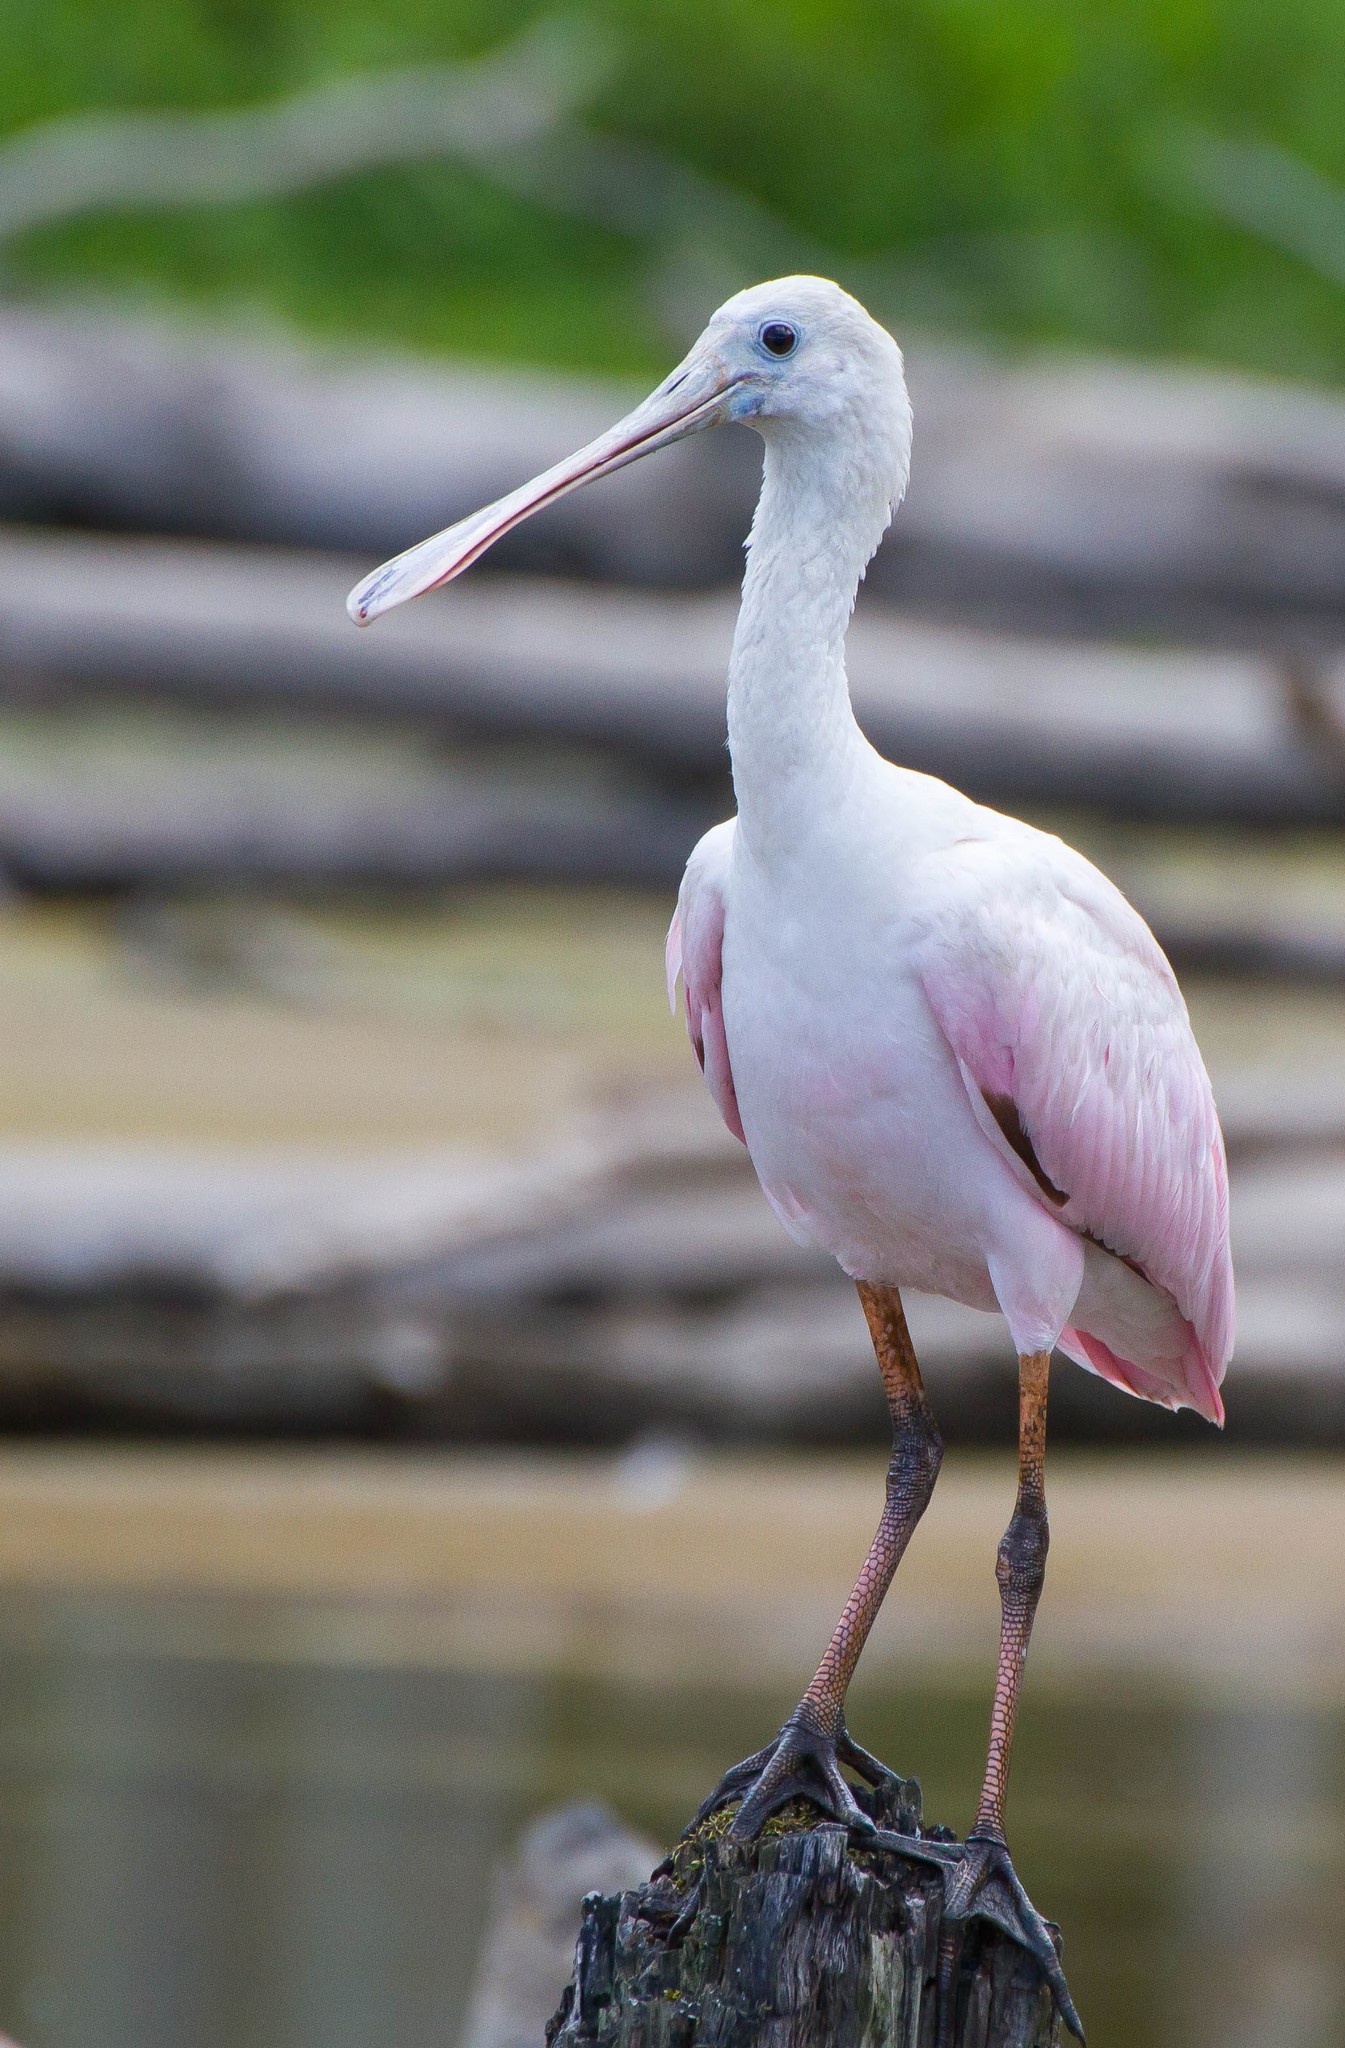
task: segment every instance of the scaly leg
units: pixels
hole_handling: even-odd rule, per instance
[[[1044,1578],[1049,1536],[1044,1485],[1044,1469],[1049,1353],[1035,1353],[1020,1357],[1019,1477],[1015,1510],[998,1551],[996,1574],[1001,1596],[1001,1636],[986,1769],[977,1815],[963,1857],[947,1886],[945,1916],[948,1927],[941,1957],[945,2012],[951,2012],[951,1980],[960,1943],[960,1926],[970,1918],[979,1896],[990,1885],[1009,1893],[1005,1905],[1018,1934],[1039,1962],[1068,2027],[1082,2040],[1082,2031],[1051,1936],[1013,1869],[1005,1841],[1004,1812],[1008,1773],[1021,1683],[1034,1618]]]
[[[1050,1354],[1036,1353],[1020,1358],[1019,1479],[1014,1512],[998,1551],[996,1573],[1001,1599],[1001,1637],[986,1770],[972,1838],[1003,1841],[1007,1781],[1021,1682],[1037,1606],[1043,1583],[1050,1539],[1043,1477]]]
[[[858,1284],[858,1290],[875,1348],[892,1418],[893,1442],[883,1514],[867,1558],[823,1658],[801,1702],[772,1743],[728,1772],[700,1810],[698,1820],[735,1798],[742,1801],[729,1832],[738,1839],[752,1839],[768,1817],[796,1795],[806,1795],[845,1822],[868,1831],[874,1824],[858,1805],[840,1766],[845,1765],[874,1785],[895,1783],[893,1774],[851,1740],[844,1722],[844,1699],[858,1659],[906,1546],[931,1496],[943,1449],[925,1393],[897,1288]]]

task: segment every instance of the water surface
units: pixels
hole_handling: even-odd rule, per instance
[[[403,1609],[385,1633],[340,1603],[219,1594],[157,1596],[108,1591],[12,1592],[0,1603],[0,2024],[31,2048],[452,2048],[468,1994],[491,1870],[527,1817],[562,1799],[598,1794],[666,1841],[727,1761],[756,1745],[793,1702],[783,1685],[644,1672],[586,1680],[566,1668],[471,1668],[424,1617],[425,1657],[416,1657],[417,1611]],[[1094,2048],[1320,2048],[1345,2036],[1345,1714],[1338,1700],[1268,1688],[1210,1689],[1139,1674],[1071,1679],[1057,1667],[1029,1688],[1011,1801],[1018,1865],[1042,1908],[1065,1924],[1068,1972]],[[856,1692],[851,1720],[860,1738],[923,1779],[928,1813],[965,1827],[980,1763],[989,1685],[923,1663],[908,1683],[889,1671]]]

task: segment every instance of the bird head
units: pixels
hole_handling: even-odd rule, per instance
[[[721,305],[687,355],[646,400],[601,437],[507,496],[404,552],[375,571],[351,591],[346,608],[359,625],[458,576],[513,527],[566,493],[705,428],[738,420],[756,429],[769,444],[842,447],[878,486],[890,512],[903,494],[909,464],[911,421],[900,351],[892,338],[851,296],[829,280],[799,275],[748,288]]]

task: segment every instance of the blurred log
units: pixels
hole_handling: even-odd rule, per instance
[[[545,2035],[550,2048],[675,2048],[701,2039],[734,2048],[886,2048],[1045,2048],[1057,2048],[1060,2026],[1035,1963],[997,1923],[977,1917],[967,1935],[947,2011],[940,2011],[938,1972],[943,1890],[939,1872],[901,1855],[892,1832],[878,1837],[883,1846],[850,1849],[845,1828],[814,1824],[815,1815],[799,1802],[783,1826],[748,1844],[731,1844],[711,1822],[685,1837],[654,1881],[632,1892],[586,1899],[571,1984]],[[909,1838],[919,1821],[904,1813],[899,1824]]]
[[[363,357],[129,319],[108,308],[81,315],[0,307],[0,518],[389,554],[499,495],[603,431],[639,393],[596,382],[528,372],[431,365],[415,358]],[[498,560],[509,567],[657,585],[715,582],[738,573],[760,465],[759,443],[744,430],[685,442],[532,520],[499,545]]]
[[[662,891],[669,907],[691,845],[732,799],[709,784],[668,792],[636,767],[573,754],[519,762],[508,742],[428,747],[413,737],[243,719],[222,728],[205,714],[108,716],[92,709],[36,715],[0,710],[0,876],[24,891],[126,895],[117,933],[140,962],[176,985],[242,989],[323,1004],[342,1000],[334,963],[313,940],[294,898],[391,890],[416,893],[481,882],[600,884]],[[1108,834],[1091,848],[1145,916],[1177,969],[1251,982],[1328,985],[1345,981],[1345,884],[1315,843],[1160,835]],[[1341,1119],[1310,1103],[1299,1135],[1331,1137]]]
[[[417,1289],[484,1309],[527,1297],[584,1306],[607,1292],[624,1302],[681,1300],[718,1313],[740,1290],[809,1289],[834,1275],[834,1262],[788,1236],[760,1194],[748,1157],[689,1092],[671,1093],[646,1114],[603,1116],[528,1160],[454,1148],[376,1152],[10,1140],[0,1146],[0,1287],[81,1292],[134,1286],[259,1302],[402,1277],[406,1299]],[[1240,1263],[1249,1281],[1259,1269],[1304,1284],[1318,1271],[1333,1277],[1345,1239],[1345,1159],[1337,1095],[1334,1143],[1302,1144],[1293,1120],[1276,1148],[1271,1110],[1292,1119],[1294,1103],[1245,1085],[1231,1090],[1227,1120],[1234,1163]],[[955,1338],[951,1324],[930,1336],[944,1351],[981,1349],[979,1336]],[[968,1309],[969,1332],[992,1330],[995,1319]],[[1250,1159],[1238,1158],[1244,1115],[1252,1138]]]
[[[659,1859],[659,1848],[627,1827],[604,1805],[584,1801],[547,1814],[529,1826],[508,1865],[499,1874],[473,1992],[462,2034],[461,2048],[539,2048],[558,1990],[572,1967],[577,1933],[587,1895],[638,1889]]]
[[[1064,632],[1149,635],[1281,646],[1340,644],[1345,612],[1345,406],[1332,394],[1190,368],[1048,358],[1015,363],[914,349],[911,366],[918,448],[909,498],[875,566],[876,586],[950,616]]]
[[[157,745],[155,733],[135,732],[140,754],[129,753],[125,734],[74,735],[71,745],[49,729],[37,761],[0,747],[0,874],[22,891],[148,894],[209,891],[220,922],[219,891],[242,890],[235,921],[243,924],[254,888],[303,893],[387,889],[416,892],[482,880],[676,887],[691,847],[718,813],[703,800],[657,791],[636,774],[588,772],[589,764],[563,761],[529,775],[504,758],[461,750],[444,760],[425,748],[305,747],[296,735],[233,733],[225,743],[194,748],[179,730]],[[149,949],[152,918],[139,920]]]
[[[1049,631],[1136,631],[1266,640],[1300,629],[1338,643],[1345,620],[1345,407],[1336,396],[1208,372],[1050,359],[1015,363],[914,343],[908,353],[919,449],[908,504],[870,574],[870,586],[957,617],[1014,621]],[[109,309],[79,314],[10,306],[0,311],[0,517],[354,549],[376,559],[477,507],[589,439],[630,403],[631,390],[541,374],[475,371],[402,359],[343,356],[130,319]],[[736,581],[759,468],[759,445],[744,429],[689,442],[552,508],[500,544],[499,566],[680,586]]]
[[[116,1420],[161,1426],[410,1432],[471,1440],[620,1443],[649,1430],[715,1441],[843,1444],[882,1439],[884,1406],[852,1288],[829,1260],[790,1241],[760,1197],[741,1149],[689,1115],[607,1129],[527,1166],[451,1152],[372,1159],[9,1145],[0,1159],[0,1414],[11,1423]],[[1340,1150],[1267,1152],[1264,1120],[1250,1161],[1236,1164],[1234,1196],[1240,1320],[1238,1359],[1228,1390],[1230,1439],[1284,1443],[1345,1443],[1345,1177]],[[1013,1361],[998,1317],[913,1295],[909,1318],[945,1434],[958,1441],[1010,1440],[1013,1427]],[[1205,1437],[1205,1425],[1125,1398],[1068,1367],[1053,1392],[1053,1428],[1063,1438],[1146,1441]],[[1265,1111],[1255,1090],[1246,1113]]]
[[[1277,920],[1252,914],[1241,919],[1225,915],[1167,917],[1147,911],[1142,892],[1129,890],[1130,897],[1146,915],[1167,956],[1177,969],[1248,983],[1335,984],[1345,979],[1345,933],[1333,919],[1324,918],[1318,923],[1288,913]]]
[[[726,674],[735,610],[731,597],[673,598],[497,578],[469,581],[358,633],[343,612],[353,564],[240,549],[33,535],[11,529],[0,537],[0,700],[16,705],[106,698],[293,710],[403,721],[474,739],[559,741],[622,756],[723,788]],[[847,643],[852,689],[859,718],[880,750],[988,799],[1086,803],[1138,816],[1338,822],[1345,814],[1345,760],[1303,729],[1285,671],[1260,658],[1060,645],[932,626],[878,604],[861,606]],[[1345,715],[1345,675],[1322,671],[1321,716]]]
[[[519,762],[508,741],[428,747],[411,735],[240,719],[223,728],[205,714],[108,715],[86,709],[35,714],[0,710],[0,874],[25,891],[124,893],[119,933],[140,960],[177,983],[253,989],[322,1003],[340,999],[294,910],[295,895],[429,890],[474,882],[597,883],[662,890],[669,908],[691,845],[732,799],[709,784],[668,792],[634,766],[568,754]],[[1104,825],[1092,850],[1147,918],[1177,969],[1251,981],[1327,985],[1345,980],[1345,883],[1317,841],[1248,840],[1111,832]]]

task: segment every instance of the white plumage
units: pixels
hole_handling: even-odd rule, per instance
[[[1136,911],[1092,865],[1058,840],[879,757],[856,726],[847,690],[843,646],[858,583],[907,486],[912,424],[899,349],[854,300],[826,280],[790,277],[740,294],[720,309],[683,363],[639,409],[568,462],[377,571],[349,599],[359,622],[457,574],[530,511],[683,435],[731,418],[749,422],[765,441],[765,464],[728,679],[728,728],[738,815],[705,835],[689,860],[667,946],[670,998],[681,974],[692,1041],[727,1126],[746,1144],[766,1195],[789,1232],[830,1252],[859,1283],[893,1412],[895,1444],[886,1509],[867,1562],[808,1693],[773,1744],[729,1773],[711,1801],[741,1800],[732,1831],[748,1835],[800,1789],[854,1826],[873,1828],[840,1770],[842,1761],[880,1788],[891,1776],[847,1736],[844,1691],[874,1614],[935,1481],[940,1448],[899,1304],[906,1285],[1003,1312],[1021,1363],[1019,1502],[1000,1551],[1001,1651],[986,1775],[976,1822],[965,1846],[903,1844],[945,1869],[947,1923],[959,1926],[998,1885],[996,1913],[1035,1954],[1070,2026],[1080,2031],[1049,1932],[1011,1869],[1002,1831],[1004,1793],[1018,1688],[1047,1553],[1043,1471],[1047,1354],[1054,1346],[1131,1393],[1222,1421],[1220,1385],[1234,1338],[1225,1159],[1211,1089],[1169,964]]]

